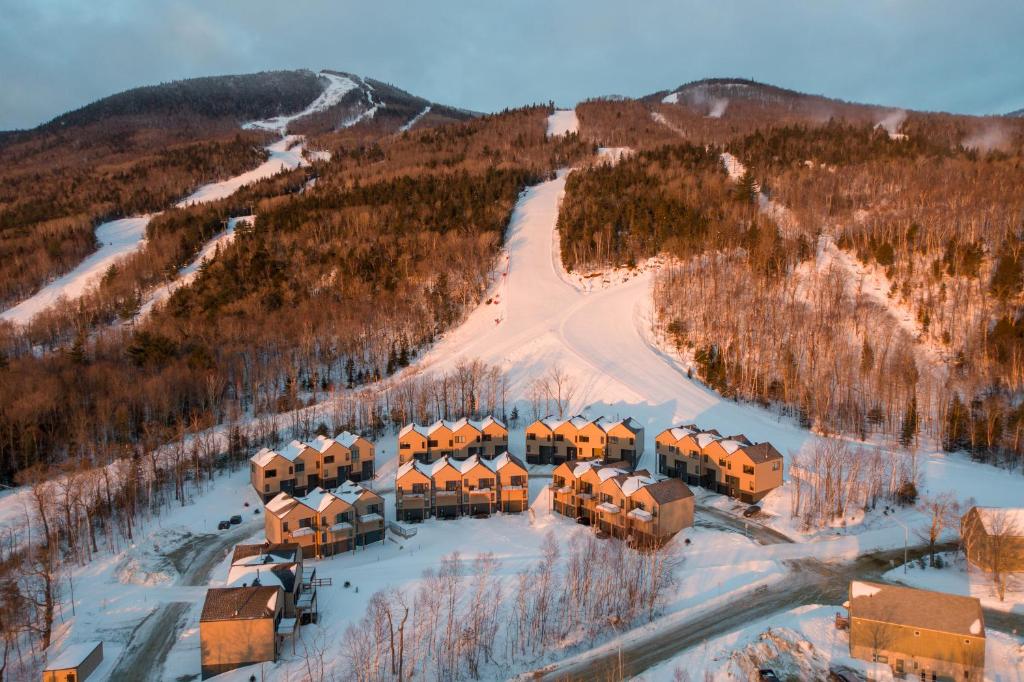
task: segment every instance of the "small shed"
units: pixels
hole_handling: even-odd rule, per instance
[[[88,679],[91,674],[98,668],[103,659],[103,647],[102,642],[93,642],[71,644],[59,654],[49,661],[42,674],[42,682],[81,682]]]

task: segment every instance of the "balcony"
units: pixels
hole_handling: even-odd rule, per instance
[[[343,537],[348,536],[352,533],[353,527],[351,523],[345,522],[341,522],[333,524],[329,527],[329,531],[334,535]]]
[[[604,513],[613,515],[617,514],[621,511],[619,507],[609,502],[602,502],[596,506],[596,509]]]
[[[651,513],[639,508],[634,508],[627,513],[627,517],[633,520],[644,524],[652,522],[654,517]]]

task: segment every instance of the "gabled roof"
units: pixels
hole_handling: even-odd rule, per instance
[[[731,454],[741,448],[744,444],[738,440],[730,439],[724,439],[716,442],[723,448],[727,454]]]
[[[52,671],[58,671],[77,667],[82,664],[97,647],[103,644],[98,641],[87,642],[71,644],[62,650],[59,654],[48,660],[43,672]]]
[[[680,480],[671,478],[644,486],[643,486],[659,504],[663,504],[690,497],[694,497],[692,491]]]
[[[755,463],[762,463],[773,460],[780,460],[784,457],[768,442],[764,442],[754,445],[747,445],[742,447],[742,451]]]
[[[278,586],[249,587],[223,588],[211,588],[207,592],[200,620],[205,621],[273,618],[282,589]]]
[[[281,518],[296,505],[301,505],[319,513],[325,511],[334,501],[341,501],[351,506],[364,493],[376,494],[370,490],[350,481],[346,481],[333,490],[325,490],[319,487],[315,488],[302,497],[296,497],[282,491],[266,504],[266,511]]]
[[[712,442],[720,439],[722,437],[716,432],[711,431],[707,432],[702,432],[695,435],[694,438],[700,448],[704,448]]]
[[[688,435],[692,435],[697,432],[687,427],[679,426],[677,427],[673,427],[667,430],[667,431],[671,433],[672,437],[677,441]]]
[[[274,457],[278,456],[280,454],[268,448],[263,448],[250,458],[253,463],[262,468],[265,467],[271,463]]]
[[[642,425],[636,420],[631,417],[618,420],[610,420],[602,417],[597,420],[598,426],[607,433],[616,427],[620,425],[635,434],[642,430]]]
[[[468,425],[480,432],[487,426],[495,424],[507,430],[507,428],[504,423],[489,415],[480,420],[472,420],[464,417],[457,420],[438,420],[429,425],[420,425],[413,423],[405,425],[399,432],[399,437],[405,436],[408,433],[414,431],[427,438],[442,426],[454,432]]]
[[[280,450],[279,454],[286,459],[292,462],[299,458],[302,454],[311,449],[308,445],[297,440],[292,440],[289,444]]]
[[[998,534],[1002,536],[1009,535],[1015,537],[1024,537],[1024,508],[1004,508],[975,506],[985,532],[990,535]]]
[[[494,472],[497,472],[510,465],[514,465],[524,470],[527,469],[520,459],[511,454],[506,451],[491,459],[483,459],[482,463]]]
[[[850,587],[849,613],[851,617],[968,636],[985,637],[984,618],[980,603],[977,598],[865,581],[852,581]]]

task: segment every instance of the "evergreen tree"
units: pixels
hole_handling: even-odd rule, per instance
[[[919,429],[919,418],[915,394],[911,398],[906,407],[903,417],[900,436],[900,442],[903,447],[910,447],[916,440]]]
[[[970,423],[968,409],[961,399],[958,393],[954,393],[947,410],[946,421],[942,436],[942,446],[944,450],[951,452],[965,448],[969,442],[969,433]]]

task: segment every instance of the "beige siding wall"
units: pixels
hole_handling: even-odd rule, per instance
[[[227,670],[259,662],[276,660],[277,655],[275,625],[274,618],[228,621],[200,621],[201,663],[204,678]]]
[[[861,619],[851,614],[850,625],[850,652],[853,657],[863,660],[885,662],[897,670],[901,660],[904,671],[915,679],[923,672],[928,680],[932,671],[938,676],[952,677],[957,680],[981,681],[983,677],[985,650],[985,638],[975,637],[896,625]]]

